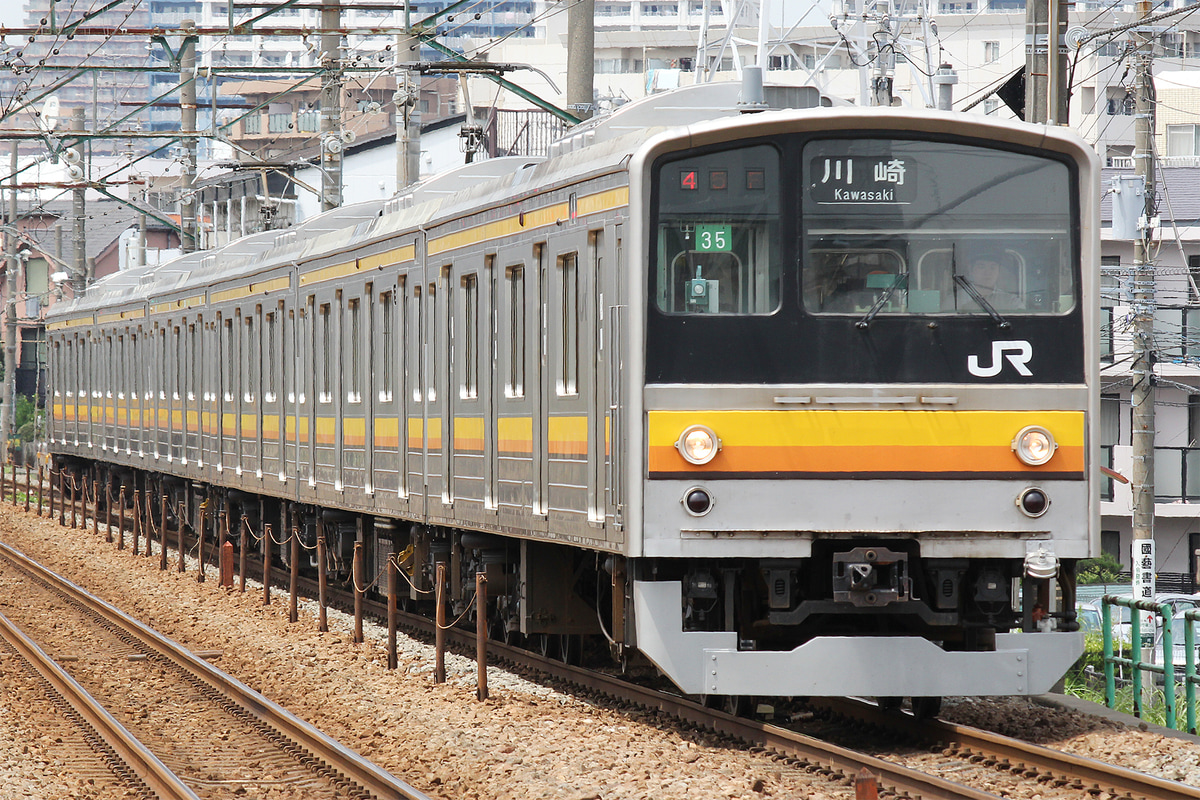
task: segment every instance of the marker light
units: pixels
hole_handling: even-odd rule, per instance
[[[706,514],[711,510],[713,503],[712,497],[705,489],[698,487],[693,487],[686,492],[683,498],[683,504],[688,513],[694,516],[702,516]]]
[[[1020,460],[1024,463],[1031,466],[1039,466],[1048,462],[1053,456],[1057,448],[1054,438],[1048,430],[1039,426],[1029,426],[1019,431],[1012,443],[1012,448]]]
[[[675,445],[680,454],[690,463],[698,465],[706,464],[713,459],[720,448],[720,441],[712,430],[702,425],[693,425],[684,430]]]
[[[1032,486],[1022,491],[1017,499],[1017,505],[1021,512],[1032,518],[1039,517],[1046,513],[1050,504],[1050,500],[1043,490]]]

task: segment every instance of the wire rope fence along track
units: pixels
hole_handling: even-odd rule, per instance
[[[488,654],[519,672],[534,674],[542,681],[549,679],[607,698],[611,701],[651,710],[673,718],[684,724],[706,729],[756,747],[773,751],[796,766],[803,766],[826,775],[840,773],[843,783],[851,784],[863,767],[876,776],[882,789],[901,797],[921,798],[925,800],[997,800],[997,795],[969,787],[772,725],[723,713],[680,696],[637,685],[620,678],[539,655],[489,639]],[[475,636],[466,630],[451,627],[446,633],[449,646],[462,654],[475,653]],[[433,635],[433,622],[419,615],[400,612],[404,628],[425,635]],[[364,606],[368,614],[387,617],[385,603],[371,602]],[[344,605],[347,600],[342,599],[335,605]]]
[[[559,681],[627,704],[653,709],[691,725],[706,728],[752,745],[774,750],[781,756],[839,772],[847,780],[864,767],[879,777],[881,786],[900,795],[925,798],[956,798],[993,799],[997,795],[946,780],[773,725],[721,713],[681,697],[632,684],[624,680],[489,640],[488,651],[496,660],[544,679]],[[1098,762],[980,731],[981,738],[968,738],[974,730],[935,721],[919,723],[904,715],[887,714],[876,720],[881,727],[902,727],[910,741],[918,734],[932,742],[957,742],[964,761],[979,753],[1008,752],[992,759],[1002,772],[1009,763],[1015,773],[1018,767],[1038,772],[1028,780],[1051,775],[1069,789],[1075,782],[1085,787],[1121,787],[1118,796],[1157,798],[1200,798],[1200,790]],[[418,635],[432,636],[434,622],[420,615],[399,612],[400,627]],[[452,628],[446,632],[449,646],[467,656],[475,651],[475,636],[464,629]],[[330,588],[330,606],[349,612],[353,605],[353,592]],[[363,606],[365,614],[380,620],[387,618],[387,602],[367,600]],[[300,578],[301,591],[311,597],[317,586],[311,579]],[[248,572],[257,575],[257,559],[251,559]],[[985,748],[984,741],[993,741],[992,749]],[[828,698],[813,702],[835,702]]]
[[[51,572],[12,548],[0,542],[0,556],[53,591],[69,598],[108,625],[125,632],[157,659],[185,673],[189,681],[202,693],[219,698],[230,708],[232,715],[263,731],[266,738],[317,774],[324,776],[339,789],[338,796],[429,800],[425,795],[318,730],[268,699],[107,603]]]
[[[901,735],[908,739],[943,744],[947,750],[961,757],[993,762],[1003,769],[1036,772],[1049,781],[1067,781],[1093,796],[1099,791],[1119,797],[1142,798],[1149,800],[1200,800],[1200,788],[1160,778],[1133,770],[974,728],[938,720],[916,720],[907,715],[883,710],[871,703],[843,698],[813,698],[809,703]]]
[[[630,683],[626,680],[489,640],[487,649],[496,660],[545,680],[557,681],[623,703],[660,712],[688,724],[707,729],[825,770],[833,769],[848,780],[864,767],[877,776],[882,788],[901,796],[927,798],[994,798],[998,795],[963,785],[778,726],[717,711],[683,697]],[[873,704],[842,698],[813,698],[810,705],[825,706],[891,732],[901,741],[950,744],[944,751],[957,761],[969,761],[996,772],[1006,772],[1030,783],[1046,784],[1061,794],[1087,796],[1109,791],[1115,796],[1153,800],[1200,799],[1200,789],[1079,756],[1034,745],[997,734],[935,720],[917,720],[908,715],[883,711]],[[446,632],[449,646],[463,654],[474,652],[474,635],[457,627]],[[405,629],[431,636],[432,622],[421,616],[401,613]],[[366,611],[376,617],[386,616],[385,603],[367,602]],[[349,600],[341,597],[334,605],[346,606]]]
[[[138,796],[163,800],[199,800],[196,794],[120,723],[77,682],[60,667],[10,620],[0,613],[0,635],[47,685],[52,702],[64,704],[74,712],[76,725],[83,728],[83,737],[110,765],[115,777],[125,782]]]

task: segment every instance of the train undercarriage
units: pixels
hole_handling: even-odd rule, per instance
[[[388,561],[398,566],[397,603],[400,608],[433,614],[436,576],[442,569],[449,613],[473,621],[475,575],[486,575],[492,637],[571,662],[605,654],[627,668],[651,662],[687,692],[710,698],[747,697],[771,673],[770,686],[795,686],[794,694],[830,693],[802,691],[807,684],[829,685],[828,679],[777,680],[779,670],[809,671],[815,659],[862,660],[878,663],[905,657],[918,669],[931,658],[986,656],[1029,647],[1025,632],[1074,631],[1074,563],[1037,550],[1023,560],[922,558],[918,540],[883,537],[818,541],[806,559],[636,559],[528,539],[441,527],[301,503],[100,463],[60,460],[68,495],[95,480],[101,501],[132,515],[138,507],[155,532],[166,526],[172,546],[181,521],[188,542],[202,529],[209,544],[227,541],[259,558],[269,548],[273,563],[290,570],[292,531],[299,541],[299,572],[316,576],[322,553],[328,582],[386,598]],[[865,670],[873,695],[892,695],[879,684],[879,670]],[[724,668],[698,671],[695,663],[704,657]],[[1009,690],[1034,691],[1027,680]],[[857,686],[853,678],[844,684],[848,694]]]

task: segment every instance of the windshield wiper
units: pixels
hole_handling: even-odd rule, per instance
[[[956,274],[953,278],[955,282],[964,289],[967,293],[979,306],[985,310],[992,319],[1002,330],[1008,330],[1011,326],[981,294],[978,290],[965,276]]]
[[[892,284],[886,288],[864,316],[864,317],[855,323],[856,327],[860,329],[866,329],[874,318],[888,301],[894,293],[902,284],[906,284],[908,277],[907,273],[902,273],[897,275]]]

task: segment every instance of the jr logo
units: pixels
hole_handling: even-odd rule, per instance
[[[1032,356],[1032,346],[1028,341],[1020,340],[1012,341],[996,341],[992,343],[992,358],[991,365],[986,367],[980,365],[978,356],[973,354],[968,356],[968,370],[972,375],[980,377],[993,377],[999,374],[1003,368],[1003,358],[1007,359],[1021,376],[1031,376],[1032,372],[1028,369],[1027,365]]]

